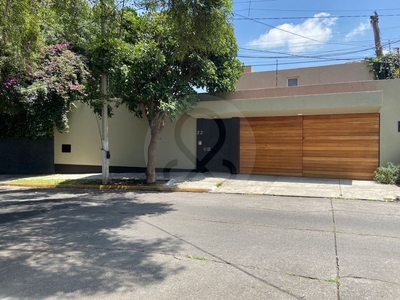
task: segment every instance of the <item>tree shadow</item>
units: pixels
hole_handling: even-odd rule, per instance
[[[108,294],[124,291],[134,292],[136,287],[154,284],[182,271],[183,267],[168,263],[168,259],[174,259],[162,253],[178,253],[183,242],[172,237],[143,239],[141,235],[135,233],[138,227],[134,227],[141,216],[164,214],[174,210],[170,204],[147,199],[143,193],[101,191],[43,190],[38,194],[34,190],[15,190],[15,199],[12,191],[0,197],[0,270],[0,298],[25,299],[41,299],[54,296],[62,298]]]

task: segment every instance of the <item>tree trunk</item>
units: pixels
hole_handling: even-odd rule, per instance
[[[151,132],[151,137],[150,142],[148,148],[148,156],[147,167],[145,173],[146,177],[146,181],[149,185],[156,182],[156,173],[155,169],[156,159],[156,150],[158,139],[159,141],[160,134],[165,125],[166,113],[161,111],[154,120],[149,120],[149,124]]]

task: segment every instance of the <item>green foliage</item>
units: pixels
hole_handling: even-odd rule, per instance
[[[0,95],[0,122],[1,136],[24,136],[33,138],[52,135],[54,127],[61,131],[68,129],[67,113],[74,101],[81,100],[89,102],[97,114],[104,102],[117,99],[138,117],[147,117],[151,130],[151,143],[148,170],[154,169],[156,142],[168,116],[172,121],[192,108],[198,100],[196,96],[198,87],[213,93],[233,91],[235,83],[242,73],[243,66],[236,58],[238,50],[232,24],[232,0],[150,0],[128,1],[104,0],[0,0]],[[108,77],[109,87],[105,96],[101,91],[101,78]],[[81,58],[77,53],[86,57],[91,76]],[[73,52],[63,46],[68,42]]]
[[[184,42],[177,45],[177,52],[187,53],[194,50],[209,51],[213,53],[225,48],[224,42],[226,37],[230,38],[233,34],[232,17],[232,0],[161,0],[157,1],[153,0],[144,0],[145,3],[152,3],[158,11],[162,11],[167,16],[167,20],[172,28],[176,40]]]
[[[5,60],[12,60],[12,63],[20,67],[25,65],[26,61],[30,59],[32,55],[38,51],[42,45],[42,40],[40,31],[41,17],[37,1],[27,0],[12,1],[8,0],[0,0],[0,70]]]
[[[82,59],[66,48],[67,44],[74,43],[72,48],[79,50],[84,49],[88,30],[84,21],[89,17],[90,7],[87,0],[20,0],[16,1],[0,0],[0,75],[0,137],[23,137],[36,138],[40,136],[52,136],[55,128],[61,131],[68,129],[68,121],[66,115],[70,108],[73,101],[82,99],[84,95],[85,83],[88,72]],[[79,28],[85,28],[84,32]]]
[[[384,79],[390,79],[399,78],[399,58],[397,54],[393,52],[390,52],[385,55],[381,57],[367,58],[366,59],[371,69],[370,69],[374,74],[375,79],[379,80]]]
[[[142,2],[143,6],[137,11],[130,7],[119,9],[115,6],[111,11],[113,0],[99,0],[93,6],[93,17],[102,30],[91,41],[87,52],[90,58],[89,65],[95,80],[91,86],[89,96],[87,100],[97,114],[104,100],[119,98],[118,105],[123,104],[138,117],[146,117],[151,130],[151,139],[148,151],[148,161],[146,173],[148,183],[155,182],[155,162],[156,144],[168,116],[172,121],[191,109],[198,101],[196,96],[198,87],[205,89],[210,93],[227,92],[232,91],[243,70],[243,65],[236,58],[238,50],[231,22],[231,0],[174,1],[146,0]],[[108,84],[107,97],[100,90],[100,74],[108,75]]]
[[[179,46],[180,42],[175,35],[174,27],[170,24],[168,16],[163,13],[154,13],[147,15],[139,15],[131,10],[125,10],[123,16],[123,30],[124,40],[117,46],[123,50],[118,52],[120,56],[113,61],[119,63],[109,70],[110,78],[110,92],[120,98],[122,103],[126,105],[130,111],[140,118],[146,116],[150,122],[164,113],[172,120],[191,109],[197,101],[196,88],[204,88],[210,93],[233,91],[235,83],[241,74],[243,66],[236,58],[237,48],[233,35],[223,37],[223,47],[219,47],[218,51],[195,49],[186,53],[180,51]]]
[[[21,72],[18,74],[11,74],[2,81],[0,81],[0,109],[1,113],[0,134],[0,138],[9,137],[23,137],[36,138],[42,136],[52,136],[54,131],[54,127],[60,131],[68,130],[68,123],[67,114],[70,110],[71,106],[74,101],[82,100],[85,96],[85,85],[89,74],[81,57],[77,55],[68,49],[68,44],[58,44],[44,48],[33,65],[39,67],[30,67],[27,72]]]
[[[43,16],[41,26],[41,32],[47,44],[64,43],[68,42],[71,43],[70,50],[83,54],[94,31],[95,26],[91,21],[91,10],[89,2],[86,0],[49,0],[48,6],[42,5],[41,9]]]
[[[203,261],[209,260],[205,257],[199,256],[190,255],[186,256],[191,259]]]
[[[390,162],[388,162],[386,167],[378,167],[374,174],[374,180],[379,183],[389,184],[393,184],[400,183],[400,165],[396,165]]]

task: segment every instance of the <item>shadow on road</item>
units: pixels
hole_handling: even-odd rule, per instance
[[[98,294],[107,294],[128,289],[133,292],[137,286],[149,285],[162,281],[167,277],[182,271],[182,267],[174,267],[155,258],[155,254],[178,252],[182,242],[171,237],[148,239],[144,240],[136,237],[132,225],[136,223],[139,217],[145,215],[149,216],[168,213],[174,210],[170,204],[155,201],[145,202],[140,193],[81,190],[76,192],[69,190],[43,190],[28,189],[3,192],[0,193],[0,270],[0,298],[25,299],[42,299],[48,297],[66,298],[73,295],[80,297]]]

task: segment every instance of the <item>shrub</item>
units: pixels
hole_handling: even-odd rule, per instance
[[[33,60],[27,70],[22,69],[12,74],[0,75],[0,138],[15,137],[26,137],[34,139],[45,136],[53,136],[55,128],[60,132],[68,130],[68,121],[67,114],[73,106],[74,101],[83,100],[86,96],[86,84],[90,75],[83,58],[68,49],[69,43],[45,47],[37,58]]]
[[[386,167],[378,167],[376,171],[374,173],[374,180],[379,183],[389,184],[393,184],[400,183],[400,165],[396,165],[390,162],[388,162]]]

